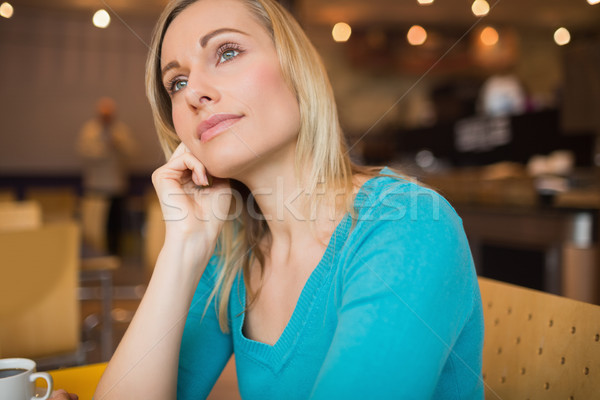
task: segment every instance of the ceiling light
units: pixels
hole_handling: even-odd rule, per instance
[[[427,34],[426,30],[422,27],[418,25],[413,25],[409,30],[407,34],[407,39],[410,44],[414,46],[422,45],[426,40],[427,38]]]
[[[5,2],[0,5],[0,16],[4,17],[5,18],[11,18],[13,14],[14,10],[12,5],[10,3],[6,2]]]
[[[557,29],[554,33],[554,41],[560,46],[567,45],[570,41],[571,37],[569,32],[566,28],[562,27]]]
[[[106,28],[110,23],[111,18],[107,11],[103,10],[105,9],[101,9],[97,11],[96,12],[93,17],[93,25],[99,28]]]
[[[347,42],[351,35],[351,28],[348,24],[343,22],[340,22],[335,24],[332,30],[332,34],[333,38],[336,42]]]
[[[417,0],[420,5],[429,5],[433,3],[435,1],[433,0]],[[600,0],[597,0],[599,1],[600,1]]]
[[[475,0],[473,3],[471,8],[474,15],[479,17],[484,16],[488,14],[490,10],[490,7],[486,0]]]
[[[587,2],[591,5],[597,4],[600,3],[600,0],[587,0]]]
[[[488,46],[492,46],[496,44],[497,43],[499,39],[499,35],[497,31],[492,27],[488,26],[481,31],[480,35],[480,39],[483,44]]]

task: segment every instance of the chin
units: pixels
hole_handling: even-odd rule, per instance
[[[228,135],[222,135],[208,142],[199,149],[198,159],[202,162],[211,176],[224,179],[228,178],[242,180],[241,178],[265,163],[280,162],[284,159],[289,157],[293,159],[295,152],[295,145],[298,135],[290,134],[277,138],[273,138],[268,135],[257,140],[248,135],[241,140],[242,136]]]
[[[217,178],[227,179],[231,178],[236,179],[243,173],[248,171],[249,169],[257,160],[256,156],[246,149],[242,153],[230,151],[222,152],[214,152],[208,157],[201,158],[209,174],[210,175]]]

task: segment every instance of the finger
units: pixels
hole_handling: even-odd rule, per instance
[[[183,153],[183,154],[169,161],[165,166],[173,170],[180,172],[184,172],[188,170],[192,172],[192,178],[195,184],[202,186],[206,186],[209,184],[206,169],[202,163],[194,156],[190,153]]]
[[[59,389],[52,392],[52,394],[50,398],[52,400],[71,400],[68,393],[63,389]]]
[[[172,159],[180,156],[186,152],[189,152],[189,150],[186,145],[182,142],[180,142],[180,143],[173,153],[170,159]]]

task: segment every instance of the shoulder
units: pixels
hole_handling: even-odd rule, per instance
[[[469,245],[459,216],[445,198],[435,191],[425,187],[412,180],[393,174],[391,170],[384,170],[381,175],[366,182],[354,203],[356,209],[354,225],[345,245],[344,270],[351,273],[362,270],[364,265],[369,265],[374,269],[380,271],[381,276],[392,275],[405,276],[412,273],[419,275],[419,279],[446,280],[450,275],[459,276],[471,275],[474,271]]]
[[[379,222],[386,225],[390,222],[395,222],[396,225],[409,223],[430,223],[434,221],[448,222],[462,226],[462,221],[454,209],[446,199],[434,190],[426,187],[413,178],[399,175],[388,168],[384,168],[379,175],[365,182],[356,197],[355,202],[356,220],[358,225],[362,222]]]
[[[339,270],[340,306],[351,304],[371,304],[378,301],[387,304],[391,313],[401,311],[398,301],[408,306],[411,311],[423,316],[430,315],[438,321],[437,309],[450,319],[465,321],[477,296],[477,279],[468,241],[459,216],[445,198],[435,191],[407,178],[396,175],[390,170],[384,169],[381,174],[365,183],[355,201],[356,211],[353,228],[344,244],[338,260]]]

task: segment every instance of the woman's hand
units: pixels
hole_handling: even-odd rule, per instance
[[[61,389],[59,390],[53,391],[51,396],[48,400],[78,400],[78,396],[77,395],[72,393],[67,393],[65,390]]]
[[[159,198],[164,219],[166,223],[166,230],[167,238],[172,234],[186,236],[198,234],[214,243],[228,215],[231,202],[232,194],[228,180],[220,179],[213,179],[210,186],[206,169],[202,163],[194,156],[182,142],[175,151],[169,161],[153,173],[152,181]]]

